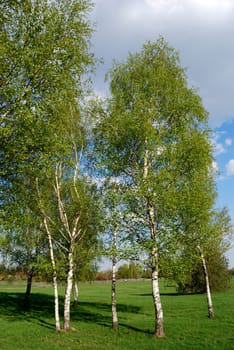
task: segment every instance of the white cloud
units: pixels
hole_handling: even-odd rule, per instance
[[[218,174],[219,172],[219,167],[217,162],[215,161],[213,161],[212,164],[212,169],[215,174]]]
[[[217,143],[216,145],[215,143],[215,148],[214,151],[215,149],[215,154],[218,155],[225,153],[225,149],[221,143]]]
[[[221,173],[218,163],[215,161],[213,161],[211,167],[211,171],[210,169],[211,174],[215,177],[216,181],[220,181],[225,179],[225,178]]]
[[[234,115],[234,68],[233,64],[234,58],[234,46],[230,44],[233,40],[234,32],[234,0],[228,0],[110,0],[96,0],[96,5],[91,18],[97,23],[93,39],[94,49],[98,57],[104,57],[105,64],[98,70],[96,79],[99,89],[103,90],[105,72],[110,68],[112,59],[125,60],[129,52],[135,52],[140,50],[143,44],[149,40],[154,41],[161,35],[179,52],[183,66],[189,67],[187,73],[191,84],[198,88],[206,108],[210,113],[210,123],[212,127],[218,127],[225,121],[232,119]]]
[[[233,176],[234,174],[234,159],[233,159],[229,160],[229,161],[226,166],[227,174],[229,176]]]
[[[221,0],[223,1],[217,0],[205,0],[207,1],[201,0],[188,0],[188,2],[196,8],[200,12],[198,13],[203,13],[205,17],[209,20],[210,19],[205,16],[209,15],[210,18],[216,18],[216,20],[227,19],[230,15],[230,14],[233,9],[233,1],[231,0]]]
[[[218,143],[219,139],[227,132],[221,131],[223,132],[218,132],[214,133],[213,137],[211,141],[212,145],[213,145],[214,153],[217,156],[226,153],[228,150],[228,146],[229,148],[232,144],[232,139],[227,137],[223,143],[219,142]]]
[[[227,146],[231,146],[232,144],[232,139],[228,138],[225,140],[226,147]]]

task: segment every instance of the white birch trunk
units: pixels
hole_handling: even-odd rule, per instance
[[[114,232],[113,243],[113,248],[112,267],[112,328],[117,330],[118,326],[117,305],[116,300],[116,258],[117,240],[117,233],[115,228]]]
[[[117,310],[116,291],[116,277],[117,265],[116,267],[117,261],[117,217],[116,208],[114,209],[113,218],[113,232],[112,251],[112,274],[111,293],[112,313],[112,329],[117,330],[118,328],[118,317]],[[115,188],[114,191],[115,193]]]
[[[78,304],[79,291],[78,284],[75,278],[73,278],[73,294],[74,302],[74,306],[77,306]]]
[[[149,212],[149,219],[151,231],[152,244],[153,244],[151,251],[152,276],[152,292],[154,304],[155,312],[155,331],[154,335],[157,337],[163,337],[165,336],[164,332],[163,317],[163,310],[160,296],[159,281],[158,255],[158,252],[156,244],[157,244],[155,241],[157,233],[155,226],[154,219],[153,207],[151,206],[150,205]]]
[[[54,293],[55,311],[55,317],[56,331],[60,331],[61,330],[60,325],[59,308],[59,297],[58,290],[57,277],[57,273],[55,269],[53,272],[53,283]]]
[[[157,337],[165,337],[164,331],[163,320],[163,312],[160,295],[159,282],[158,254],[157,244],[156,240],[158,232],[155,225],[155,221],[154,208],[150,201],[148,195],[146,198],[147,202],[147,206],[149,225],[151,236],[152,245],[151,252],[151,263],[152,275],[151,273],[152,281],[152,292],[155,311],[155,331],[154,335]],[[149,164],[149,153],[147,147],[147,140],[145,141],[146,149],[144,159],[143,179],[146,180],[148,176]]]
[[[163,318],[163,311],[160,297],[159,286],[159,280],[158,273],[157,269],[152,268],[152,287],[154,303],[156,319],[155,322],[155,336],[158,337],[164,337]]]
[[[153,262],[152,273],[152,290],[154,303],[155,311],[155,317],[156,315],[155,322],[155,336],[158,337],[164,337],[163,318],[163,311],[161,301],[159,288],[159,284],[158,267],[156,263],[157,259],[157,254],[156,249],[152,249],[152,258]],[[156,266],[153,265],[156,264]]]
[[[212,300],[210,288],[208,272],[205,258],[201,248],[198,245],[198,248],[200,252],[203,268],[205,278],[206,290],[207,295],[208,311],[208,317],[210,318],[214,318],[214,312]]]
[[[55,319],[56,331],[60,331],[61,330],[60,326],[59,307],[59,297],[58,292],[57,275],[56,266],[54,256],[52,240],[51,232],[50,231],[47,222],[46,217],[44,217],[44,225],[46,229],[49,246],[50,256],[53,273],[53,285],[54,293],[55,313]]]
[[[73,253],[72,249],[69,253],[68,257],[69,263],[69,268],[67,276],[67,282],[65,295],[64,304],[64,330],[69,330],[70,328],[70,313],[71,295],[73,283],[74,264],[73,263]]]
[[[57,164],[55,175],[55,185],[54,187],[57,198],[60,219],[65,229],[67,235],[67,239],[70,248],[68,254],[68,266],[67,281],[64,302],[64,330],[70,330],[70,316],[71,296],[73,283],[74,269],[74,263],[73,258],[74,250],[77,239],[81,232],[82,231],[78,229],[78,225],[80,217],[80,213],[77,213],[74,219],[71,230],[71,223],[69,223],[68,217],[62,200],[61,193],[61,188],[62,166],[61,164]],[[78,166],[78,159],[76,162],[76,166],[73,180],[74,182],[74,190],[79,198],[75,185]]]
[[[116,264],[113,258],[112,263],[112,327],[113,329],[117,329],[118,327],[118,320],[117,311],[116,294]]]

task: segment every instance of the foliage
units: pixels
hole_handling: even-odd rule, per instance
[[[41,231],[42,221],[47,235],[49,248],[43,255],[41,270],[49,274],[50,270],[45,263],[49,250],[53,272],[53,279],[56,293],[56,268],[53,255],[53,247],[55,246],[58,260],[61,256],[60,248],[64,249],[60,277],[66,274],[69,287],[66,292],[65,307],[70,309],[70,294],[73,272],[73,256],[77,239],[89,235],[92,227],[92,217],[87,214],[88,196],[85,195],[85,181],[78,175],[78,159],[81,155],[85,145],[82,121],[82,102],[87,93],[86,77],[95,62],[90,51],[90,37],[92,30],[87,14],[91,4],[89,0],[78,1],[74,0],[48,1],[29,0],[21,2],[1,3],[0,8],[4,12],[0,24],[1,28],[0,43],[1,64],[0,73],[1,78],[0,95],[2,147],[0,157],[0,201],[4,216],[3,224],[22,241],[20,253],[31,248],[26,258],[40,247],[36,234]],[[58,309],[56,306],[56,329],[60,328],[58,318]],[[29,240],[23,231],[29,232],[33,239]],[[75,157],[75,169],[70,168]],[[54,306],[58,305],[56,296]],[[53,228],[53,237],[49,232]]]
[[[207,257],[207,265],[209,277],[210,287],[212,292],[219,291],[224,291],[230,287],[230,276],[228,272],[228,265],[227,261],[224,256],[220,255],[217,251],[217,254]],[[206,287],[204,278],[204,274],[201,261],[195,261],[193,265],[189,271],[188,270],[184,276],[183,274],[183,280],[181,281],[178,279],[182,276],[177,276],[178,290],[181,293],[191,292],[194,293],[206,293]]]
[[[159,234],[157,238],[158,242],[162,240],[161,247],[166,245],[171,232],[178,232],[178,225],[184,212],[182,196],[188,198],[191,177],[196,175],[196,183],[199,183],[198,174],[207,170],[212,158],[207,126],[207,114],[196,91],[188,87],[184,70],[180,65],[178,54],[161,38],[155,43],[149,43],[144,46],[141,52],[134,55],[130,55],[126,63],[114,65],[109,75],[112,96],[106,109],[100,116],[100,122],[96,129],[96,147],[99,152],[100,166],[110,175],[117,176],[120,182],[125,185],[125,195],[124,204],[130,212],[126,228],[134,233],[133,241],[136,240],[148,250],[152,243],[149,232],[148,213],[150,204],[154,209],[155,223]],[[177,205],[182,210],[178,213],[176,209]],[[168,237],[163,239],[164,234]]]
[[[166,252],[173,255],[181,241],[186,239],[186,235],[193,237],[195,225],[190,227],[187,219],[183,218],[184,212],[190,219],[199,220],[200,215],[203,219],[213,204],[214,193],[210,179],[209,172],[212,161],[212,152],[207,121],[207,113],[197,92],[188,86],[185,71],[181,66],[178,54],[166,42],[162,37],[154,43],[147,43],[139,53],[129,55],[125,63],[115,63],[109,73],[111,96],[99,117],[99,122],[96,128],[96,148],[99,152],[100,165],[104,174],[118,178],[125,191],[125,196],[123,206],[128,211],[126,229],[131,241],[138,244],[142,252],[149,255],[148,263],[152,271],[152,288],[155,307],[156,336],[164,336],[163,327],[163,316],[158,285],[160,258]],[[195,199],[196,191],[202,178],[211,192],[199,213],[199,196],[204,196],[204,191],[197,192],[197,200],[192,202],[191,197]],[[183,229],[187,223],[190,229]]]
[[[84,17],[90,6],[89,1],[57,1],[49,2],[45,0],[17,2],[8,4],[1,2],[1,12],[3,16],[1,20],[1,93],[1,137],[2,141],[1,166],[1,173],[2,181],[7,180],[26,167],[35,166],[35,162],[44,161],[45,157],[51,157],[64,150],[64,137],[69,127],[67,116],[67,108],[71,102],[74,106],[75,99],[80,97],[83,92],[82,77],[92,62],[92,55],[88,52],[89,46],[90,26]]]
[[[92,69],[94,62],[93,55],[89,52],[90,46],[89,39],[92,32],[90,23],[86,16],[91,7],[90,0],[77,1],[73,0],[51,1],[19,1],[1,2],[0,7],[2,15],[0,23],[1,29],[0,40],[1,44],[0,49],[1,64],[0,73],[1,78],[0,95],[1,121],[1,135],[2,145],[0,159],[0,189],[2,217],[2,224],[9,233],[8,237],[12,239],[11,257],[15,263],[27,264],[43,262],[40,271],[47,269],[44,263],[49,252],[43,245],[45,240],[38,238],[42,236],[40,214],[36,186],[36,178],[50,196],[49,184],[49,179],[57,162],[66,159],[69,172],[69,159],[73,151],[74,139],[78,146],[78,153],[84,146],[84,141],[82,121],[82,101],[88,89],[85,76]]]
[[[96,278],[94,278],[98,281],[110,281],[112,278],[112,271],[110,270],[106,270],[108,271],[98,271],[96,275]]]
[[[209,205],[207,208],[202,205],[203,201],[199,201],[200,206],[196,210],[204,212],[195,216],[194,222],[190,222],[188,229],[193,232],[183,241],[184,246],[178,249],[176,258],[171,268],[166,264],[169,273],[177,280],[180,291],[205,292],[205,282],[204,275],[198,247],[201,243],[207,265],[209,279],[211,291],[217,291],[226,289],[229,285],[228,267],[228,263],[224,255],[229,248],[233,233],[233,227],[230,216],[226,208],[219,210],[209,210]],[[201,193],[207,204],[207,198],[210,194],[201,189]],[[188,209],[184,214],[191,214]],[[168,262],[170,265],[170,260]]]
[[[121,238],[118,249],[116,244],[108,247],[105,253],[111,255],[115,263],[119,259],[148,254],[147,262],[152,271],[152,280],[158,282],[158,276],[177,276],[181,286],[192,291],[203,291],[204,285],[200,275],[201,267],[195,251],[200,245],[206,257],[211,278],[211,288],[218,291],[227,281],[227,267],[222,255],[229,243],[224,239],[231,231],[229,218],[225,210],[214,214],[213,206],[216,192],[211,172],[212,152],[207,123],[208,115],[196,90],[188,86],[185,71],[181,66],[178,54],[161,37],[156,43],[147,43],[139,53],[130,54],[125,64],[114,63],[109,73],[111,96],[104,104],[95,104],[91,112],[97,121],[93,137],[84,107],[88,86],[86,78],[95,61],[89,50],[92,30],[87,14],[92,5],[89,0],[63,0],[59,1],[35,0],[0,2],[0,104],[1,117],[0,188],[1,224],[0,248],[5,264],[11,263],[24,271],[28,265],[38,264],[37,273],[49,280],[53,272],[48,263],[49,253],[41,223],[44,219],[52,235],[59,280],[63,281],[68,275],[69,268],[78,280],[93,279],[96,272],[96,254],[100,244],[98,232],[118,232]],[[94,153],[96,182],[102,182],[103,175],[108,185],[101,187],[105,218],[102,222],[103,211],[97,187],[87,175],[87,155],[90,151]],[[118,278],[136,278],[149,273],[136,264],[130,263],[119,268]],[[170,262],[177,262],[176,271],[170,270]],[[155,299],[160,300],[159,293]]]
[[[120,279],[138,279],[143,277],[143,271],[142,266],[141,266],[138,264],[131,263],[129,264],[124,264],[119,267],[117,273],[117,278]]]

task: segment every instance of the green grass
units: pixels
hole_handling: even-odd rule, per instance
[[[234,282],[231,289],[225,292],[213,294],[213,301],[215,309],[215,319],[208,319],[207,314],[206,295],[177,295],[173,287],[169,287],[162,283],[162,300],[164,311],[164,322],[166,338],[162,339],[153,338],[154,322],[153,308],[150,281],[139,281],[137,282],[124,282],[118,283],[118,312],[120,327],[118,332],[111,330],[110,283],[104,283],[80,284],[79,306],[72,310],[72,326],[76,329],[67,333],[56,333],[54,329],[53,308],[53,293],[52,288],[39,286],[32,288],[30,309],[24,310],[23,303],[25,286],[7,285],[0,285],[0,350],[73,350],[77,349],[86,350],[96,349],[111,350],[149,350],[153,349],[172,350],[181,350],[185,349],[194,350],[202,349],[219,350],[234,350]],[[64,291],[62,288],[60,292],[62,297]]]

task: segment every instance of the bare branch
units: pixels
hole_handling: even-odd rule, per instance
[[[73,239],[76,239],[78,237],[79,233],[80,230],[77,231],[78,224],[80,219],[80,214],[76,216],[72,232],[71,236],[72,234]]]
[[[62,168],[61,163],[57,163],[55,173],[55,183],[54,188],[57,198],[58,207],[61,221],[64,227],[70,238],[71,238],[71,233],[67,216],[63,203],[61,197],[60,181],[62,174]]]
[[[83,143],[81,149],[80,155],[78,158],[78,154],[77,147],[75,141],[73,143],[74,147],[75,159],[75,169],[73,178],[73,182],[74,190],[76,194],[78,200],[80,198],[77,189],[76,185],[78,176],[78,172],[80,163],[83,155]]]

